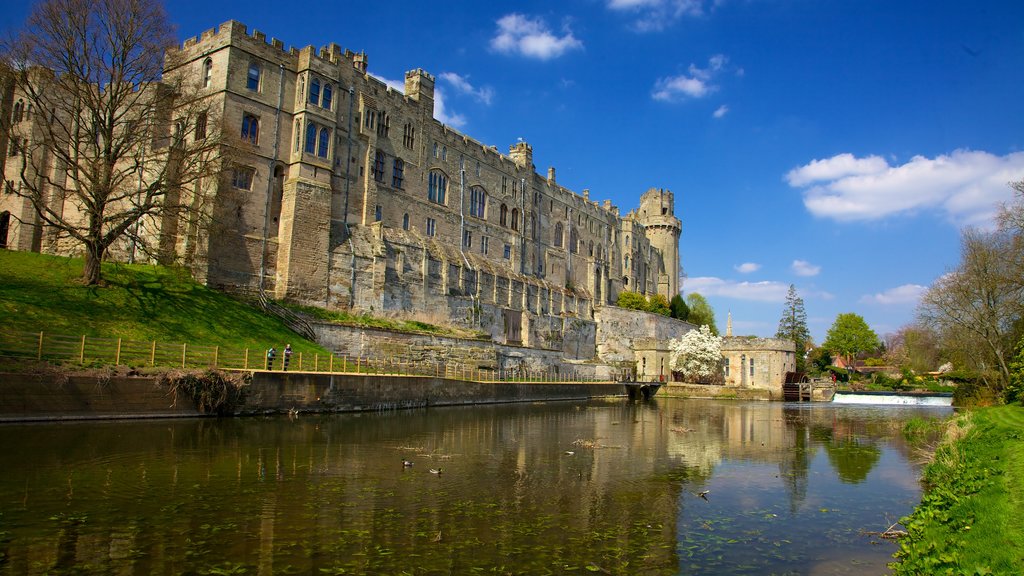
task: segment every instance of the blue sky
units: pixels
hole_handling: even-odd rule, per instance
[[[612,0],[328,3],[283,14],[279,2],[198,2],[184,0],[166,6],[183,39],[233,18],[293,46],[336,44],[369,54],[369,72],[388,81],[402,79],[406,70],[422,68],[436,75],[439,94],[438,118],[483,143],[505,150],[520,137],[531,143],[539,173],[554,165],[559,183],[596,200],[610,199],[625,213],[650,186],[673,190],[683,229],[679,252],[687,276],[683,291],[703,293],[714,306],[721,330],[731,310],[736,334],[774,335],[788,286],[794,284],[804,300],[813,337],[820,342],[838,313],[857,312],[882,336],[911,321],[921,292],[959,260],[959,231],[966,225],[989,227],[996,203],[1012,198],[1007,182],[1024,178],[1024,1],[902,1]],[[23,22],[27,7],[7,5],[0,14],[0,26],[8,31]]]

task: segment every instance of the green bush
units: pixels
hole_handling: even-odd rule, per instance
[[[617,301],[617,306],[626,309],[631,309],[645,311],[647,310],[647,301],[645,297],[639,293],[627,291],[624,291],[619,293]]]

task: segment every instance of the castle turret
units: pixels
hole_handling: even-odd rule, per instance
[[[652,246],[660,252],[662,259],[658,273],[658,293],[669,299],[679,293],[679,283],[680,264],[678,248],[681,231],[681,223],[674,213],[674,197],[671,191],[652,188],[641,196],[639,209],[636,214],[637,221],[645,227],[646,235]]]
[[[419,102],[421,106],[425,107],[429,117],[433,117],[434,103],[435,77],[421,69],[418,69],[406,72],[405,79],[405,95],[410,99]]]
[[[532,157],[532,148],[528,143],[521,141],[510,147],[509,155],[513,161],[518,167],[533,170],[534,168]],[[550,176],[554,176],[553,171]]]

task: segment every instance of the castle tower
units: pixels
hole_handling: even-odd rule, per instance
[[[674,196],[671,191],[652,188],[641,196],[639,208],[636,215],[638,222],[645,227],[647,237],[654,248],[660,252],[662,259],[657,279],[657,291],[669,300],[679,292],[679,279],[680,265],[678,247],[681,230],[681,223],[674,213]]]
[[[434,106],[435,77],[420,69],[407,71],[405,75],[405,95],[412,100],[420,102],[429,118],[433,118]]]

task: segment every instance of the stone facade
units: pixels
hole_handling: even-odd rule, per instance
[[[724,380],[726,385],[744,388],[757,388],[771,391],[776,398],[781,398],[782,385],[785,381],[786,372],[796,371],[795,344],[791,341],[772,338],[763,338],[739,336],[728,336],[723,339],[722,351]]]
[[[226,135],[221,178],[199,181],[187,192],[196,199],[209,199],[208,228],[199,231],[167,221],[146,223],[153,243],[165,246],[204,283],[228,290],[267,293],[274,297],[319,306],[444,321],[480,331],[499,344],[559,352],[569,358],[592,358],[602,350],[600,314],[625,290],[671,297],[679,292],[679,240],[681,229],[670,190],[651,189],[640,196],[639,207],[623,216],[609,200],[598,202],[558,184],[554,167],[539,175],[528,142],[517,142],[504,154],[434,119],[434,76],[418,68],[406,73],[403,91],[387,85],[367,72],[368,57],[337,46],[293,48],[231,20],[186,41],[169,55],[165,79],[184,79],[193,84]],[[0,242],[15,249],[65,253],[74,249],[45,243],[45,232],[26,201],[7,193],[0,208],[8,225]],[[14,136],[32,138],[32,111],[23,108],[2,139],[5,144]],[[22,100],[15,86],[5,85],[0,103],[7,118]],[[18,157],[4,154],[8,186],[17,186]],[[659,331],[646,324],[652,331],[634,339],[659,340]],[[125,256],[114,248],[112,258]]]

